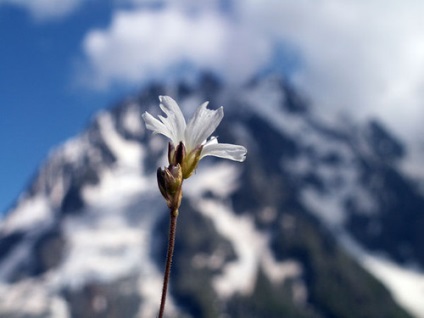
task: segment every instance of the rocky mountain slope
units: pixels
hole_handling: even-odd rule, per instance
[[[202,101],[209,100],[211,109],[224,105],[226,113],[222,124],[216,133],[222,141],[245,145],[248,150],[247,160],[243,164],[208,158],[202,160],[197,173],[184,184],[184,196],[177,228],[176,249],[166,313],[171,317],[423,317],[424,276],[421,270],[424,266],[424,196],[398,166],[408,150],[378,122],[358,125],[345,118],[331,121],[315,111],[280,78],[260,78],[241,88],[228,88],[206,74],[197,85],[151,85],[139,94],[97,115],[87,129],[52,152],[29,187],[2,221],[0,228],[0,317],[155,317],[158,309],[167,240],[168,213],[156,184],[156,168],[166,164],[166,141],[146,131],[140,115],[146,110],[158,114],[158,95],[170,95],[180,103],[189,115]]]

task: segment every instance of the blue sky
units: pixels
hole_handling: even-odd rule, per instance
[[[413,175],[424,175],[422,164],[424,141],[424,129],[421,122],[424,117],[424,20],[424,2],[416,0],[395,1],[309,0],[213,0],[207,1],[185,0],[0,0],[0,173],[2,180],[0,187],[0,212],[5,211],[25,187],[51,149],[81,131],[95,112],[112,104],[148,80],[182,76],[179,71],[189,64],[191,70],[209,70],[219,75],[227,82],[239,85],[264,68],[284,73],[293,60],[297,63],[286,75],[295,86],[311,100],[316,112],[325,116],[346,112],[359,121],[372,117],[378,117],[410,146],[408,171]]]
[[[5,211],[26,186],[52,147],[61,143],[68,138],[78,133],[88,122],[94,112],[110,104],[120,96],[119,90],[98,92],[83,89],[77,84],[75,67],[80,51],[80,43],[87,29],[106,25],[110,19],[111,9],[100,5],[93,10],[84,10],[65,19],[50,21],[38,21],[27,11],[11,5],[0,6],[0,150],[0,168],[2,179],[0,186],[0,211]]]

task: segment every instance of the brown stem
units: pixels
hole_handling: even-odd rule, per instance
[[[159,318],[163,317],[166,299],[167,292],[170,273],[175,242],[176,225],[177,223],[178,209],[172,209],[170,215],[170,219],[169,236],[166,263],[162,292],[160,308],[159,314]]]

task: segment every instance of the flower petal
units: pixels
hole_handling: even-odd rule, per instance
[[[167,117],[158,116],[163,124],[167,129],[170,132],[171,136],[168,136],[172,141],[174,145],[177,145],[180,141],[184,141],[184,134],[186,127],[186,123],[183,115],[177,103],[171,97],[167,96],[159,96],[160,103],[160,107]]]
[[[223,106],[216,110],[207,109],[208,102],[206,102],[201,105],[198,108],[188,124],[186,129],[185,136],[186,146],[188,153],[192,150],[203,143],[215,130],[221,121],[224,115]]]
[[[169,130],[170,129],[161,122],[155,118],[150,114],[150,113],[146,112],[142,114],[142,118],[144,119],[146,126],[147,129],[152,131],[154,135],[155,134],[161,134],[167,137],[172,140],[173,136],[173,132]]]
[[[232,160],[242,162],[245,160],[247,152],[246,148],[240,145],[228,144],[219,143],[215,142],[209,142],[204,145],[201,154],[201,158],[208,156],[214,156],[218,157]]]

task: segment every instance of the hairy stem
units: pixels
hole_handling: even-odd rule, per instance
[[[160,308],[159,313],[159,318],[163,317],[166,299],[167,292],[170,273],[175,242],[176,225],[177,223],[178,209],[172,209],[170,215],[170,219],[169,236],[166,263],[162,292]]]

